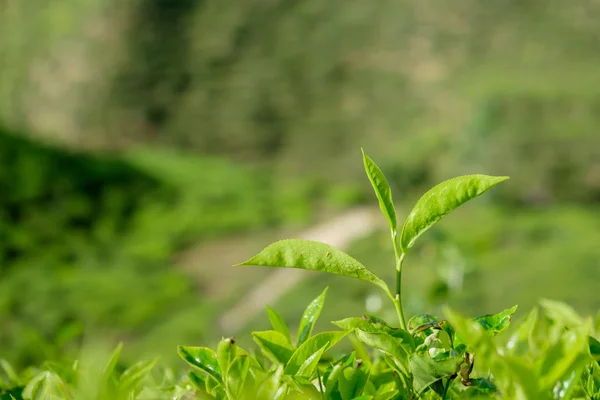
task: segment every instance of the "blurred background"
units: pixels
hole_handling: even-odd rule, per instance
[[[320,322],[322,330],[334,319],[367,313],[387,317],[392,306],[368,285],[346,278],[311,274],[270,276],[274,270],[230,266],[249,258],[272,241],[286,237],[317,237],[342,247],[392,284],[394,271],[389,235],[362,167],[361,145],[382,168],[391,183],[402,221],[421,193],[441,180],[465,173],[509,175],[513,178],[453,214],[426,235],[405,262],[404,300],[409,312],[437,312],[445,303],[468,315],[496,312],[518,303],[522,315],[542,297],[567,301],[584,314],[595,314],[600,307],[600,29],[599,1],[546,1],[269,0],[0,0],[0,356],[20,366],[73,357],[83,337],[100,337],[113,343],[123,340],[128,357],[161,355],[163,363],[177,365],[176,344],[211,345],[224,334],[242,337],[251,329],[267,329],[263,302],[275,308],[294,327],[307,303],[330,284],[328,299]]]

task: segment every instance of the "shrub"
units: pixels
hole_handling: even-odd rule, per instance
[[[429,314],[416,314],[406,321],[402,304],[402,271],[405,258],[417,239],[443,217],[464,203],[480,195],[507,178],[482,175],[461,176],[441,183],[424,194],[407,217],[402,227],[398,227],[391,192],[383,173],[371,159],[363,154],[364,165],[379,202],[380,207],[389,224],[396,261],[396,289],[393,293],[385,282],[352,257],[324,243],[294,239],[275,242],[239,266],[251,265],[298,268],[321,271],[356,278],[375,285],[388,296],[396,309],[398,328],[375,316],[352,317],[332,322],[341,329],[313,334],[314,327],[324,305],[327,288],[309,304],[302,316],[297,333],[293,338],[288,327],[276,310],[266,307],[272,330],[251,333],[260,352],[250,352],[238,346],[234,338],[223,338],[215,350],[206,347],[178,346],[178,354],[193,368],[184,378],[178,379],[169,371],[164,371],[160,381],[150,375],[154,362],[141,362],[123,371],[116,368],[120,347],[116,350],[94,380],[82,380],[86,375],[76,363],[70,370],[50,366],[18,376],[4,362],[0,394],[8,399],[73,398],[85,392],[85,398],[124,398],[299,399],[428,399],[471,398],[541,399],[600,398],[600,343],[595,337],[600,327],[600,319],[583,318],[565,304],[543,299],[503,342],[495,336],[508,330],[517,306],[475,318],[467,318],[448,308],[444,309],[445,319]],[[346,337],[352,340],[354,352],[335,355],[334,346]]]

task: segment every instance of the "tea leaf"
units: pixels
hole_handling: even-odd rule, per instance
[[[369,367],[361,362],[355,365],[345,368],[339,376],[338,383],[339,391],[343,400],[355,400],[362,397],[359,397],[362,393],[370,375]]]
[[[397,225],[397,221],[395,209],[390,188],[387,180],[380,169],[371,158],[370,159],[362,149],[364,166],[365,170],[374,190],[379,203],[379,206],[383,214],[387,219],[392,231],[396,233]]]
[[[583,321],[581,317],[573,308],[566,304],[562,302],[545,299],[541,299],[539,302],[544,309],[546,315],[556,322],[564,325],[570,327],[582,325]]]
[[[484,175],[468,175],[454,178],[443,182],[437,185],[424,194],[418,201],[404,223],[401,234],[400,243],[403,252],[405,252],[414,245],[416,239],[442,218],[453,210],[468,201],[482,194],[489,189],[499,183],[510,178],[502,176],[497,177]]]
[[[273,309],[267,305],[266,306],[267,314],[272,327],[274,330],[279,332],[285,336],[289,341],[291,345],[292,342],[291,337],[288,326],[280,315]]]
[[[236,347],[237,347],[233,338],[223,338],[219,343],[217,347],[217,355],[218,361],[222,375],[226,377],[229,366],[236,355]]]
[[[428,354],[421,355],[414,353],[410,358],[409,362],[411,371],[414,377],[414,386],[417,392],[421,392],[434,383],[441,379],[448,378],[453,375],[458,371],[460,365],[464,360],[460,357],[452,357],[439,361],[435,361],[430,358]]]
[[[384,282],[355,259],[343,252],[329,245],[319,242],[300,239],[289,239],[276,242],[268,246],[251,259],[240,264],[237,266],[247,266],[251,265],[273,267],[285,267],[321,271],[351,277],[372,283],[389,292],[387,286]]]
[[[293,348],[286,337],[278,331],[264,331],[262,332],[253,332],[252,335],[254,340],[265,355],[272,361],[276,363],[286,364],[294,352]]]
[[[326,345],[326,351],[336,344],[340,340],[350,332],[347,331],[337,331],[333,332],[322,332],[310,338],[299,347],[298,347],[289,360],[285,368],[285,375],[295,375],[304,362],[321,348]]]
[[[516,305],[511,308],[496,314],[490,314],[475,318],[475,320],[483,327],[485,331],[493,337],[494,336],[504,331],[509,327],[511,320],[512,315],[517,311],[518,305]]]
[[[203,347],[182,346],[180,345],[177,350],[180,357],[192,366],[201,370],[207,373],[219,382],[222,382],[221,373],[215,351],[209,348]]]
[[[355,334],[360,341],[367,345],[380,350],[390,355],[396,360],[404,365],[407,364],[409,355],[412,351],[412,344],[400,338],[391,336],[390,334],[383,332],[367,332],[360,329],[355,329]]]
[[[436,316],[429,314],[417,314],[412,317],[409,321],[407,326],[410,333],[414,335],[416,333],[421,332],[427,329],[435,326],[439,326],[440,320]]]
[[[239,356],[234,359],[231,363],[228,369],[228,373],[226,378],[226,382],[228,391],[232,394],[234,398],[237,398],[242,391],[246,383],[246,379],[248,374],[250,363],[249,357],[245,356]]]
[[[301,345],[309,338],[312,333],[315,324],[322,310],[328,288],[325,288],[323,292],[319,296],[313,300],[305,310],[300,321],[298,331],[298,335],[297,346]]]
[[[146,377],[154,367],[158,359],[152,360],[139,362],[133,365],[123,372],[120,378],[120,382],[119,386],[120,390],[125,391],[129,391],[137,387]]]
[[[315,371],[322,356],[325,351],[326,351],[330,344],[328,341],[326,344],[321,347],[321,348],[306,359],[297,371],[296,376],[302,376],[308,378],[310,378]]]

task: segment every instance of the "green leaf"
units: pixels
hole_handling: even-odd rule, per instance
[[[410,368],[414,378],[414,386],[417,392],[421,392],[434,383],[441,379],[448,378],[455,374],[463,361],[463,357],[450,357],[440,361],[435,361],[430,358],[428,354],[420,355],[415,353],[410,356]]]
[[[337,321],[332,321],[333,324],[345,330],[352,330],[359,329],[365,332],[374,333],[386,333],[394,337],[402,339],[406,343],[412,343],[412,338],[408,332],[398,328],[390,327],[384,320],[374,317],[365,315],[361,318],[353,317]]]
[[[291,336],[287,325],[281,316],[273,309],[267,305],[266,306],[267,314],[273,330],[277,331],[281,333],[288,339],[290,343],[292,343]]]
[[[189,371],[188,376],[191,382],[198,390],[205,391],[206,385],[206,380],[207,378],[203,375],[200,374],[195,371]]]
[[[490,314],[475,318],[475,319],[484,329],[489,335],[494,336],[504,331],[509,327],[511,320],[512,315],[517,311],[518,305],[516,305],[511,308],[496,314]]]
[[[222,382],[221,373],[215,351],[209,348],[203,347],[182,346],[180,345],[177,350],[180,357],[192,366],[205,372],[210,376],[211,376],[219,382]]]
[[[325,392],[330,396],[327,396],[331,398],[333,393],[337,391],[339,378],[343,371],[344,367],[342,363],[339,363],[329,368],[332,368],[326,376],[325,385]]]
[[[396,337],[384,332],[366,332],[361,329],[355,329],[355,334],[360,341],[367,345],[380,350],[389,355],[398,363],[395,364],[401,363],[405,373],[406,371],[405,364],[407,364],[409,355],[412,351],[412,345],[401,338]]]
[[[589,362],[589,357],[586,353],[588,346],[589,323],[588,326],[583,326],[563,332],[559,340],[543,352],[543,358],[539,370],[541,386],[549,389],[553,387],[560,379],[565,378],[573,371],[577,369],[585,363]]]
[[[504,356],[503,361],[506,366],[507,367],[511,384],[520,388],[526,399],[533,399],[544,398],[544,396],[540,396],[540,388],[538,380],[538,376],[528,361],[524,358],[512,356]]]
[[[381,211],[388,221],[392,231],[396,233],[397,225],[397,221],[395,209],[393,201],[390,187],[387,180],[380,169],[371,158],[368,157],[362,148],[364,166],[365,170],[377,197]]]
[[[468,201],[482,194],[495,185],[510,178],[507,177],[499,177],[483,175],[468,175],[454,178],[443,182],[437,185],[424,194],[418,201],[404,223],[401,235],[400,244],[403,252],[405,252],[414,245],[416,239],[442,218],[453,210]]]
[[[395,389],[390,391],[379,393],[377,393],[373,398],[373,400],[391,400],[397,397],[397,396],[399,392]]]
[[[242,266],[251,265],[273,267],[285,267],[319,271],[342,275],[370,282],[389,292],[387,285],[378,277],[356,260],[345,253],[329,245],[319,242],[300,239],[288,239],[275,242],[268,246],[251,259],[237,265]]]
[[[595,338],[589,335],[588,339],[589,343],[589,347],[590,353],[593,359],[600,365],[600,341],[599,341]]]
[[[326,345],[326,351],[336,344],[345,336],[350,332],[347,331],[337,331],[333,332],[322,332],[310,338],[299,347],[298,347],[289,360],[285,368],[285,375],[295,375],[298,371],[304,362],[321,348]]]
[[[271,330],[272,331],[253,332],[252,335],[254,340],[268,359],[276,363],[286,364],[294,352],[293,348],[285,336],[279,332]]]
[[[562,302],[545,299],[541,299],[539,302],[542,307],[543,307],[546,314],[549,318],[556,322],[564,325],[570,327],[578,326],[582,324],[583,320],[579,314],[570,306]]]
[[[317,351],[307,358],[297,371],[296,376],[300,376],[310,378],[315,371],[322,356],[329,346],[330,342],[328,342],[324,345]]]
[[[223,338],[219,343],[217,347],[217,356],[220,369],[223,376],[226,377],[229,366],[236,355],[236,346],[234,338]]]
[[[410,318],[407,326],[410,333],[413,334],[421,332],[426,330],[430,328],[439,326],[440,320],[436,316],[429,314],[418,314]]]
[[[147,361],[142,361],[137,363],[133,365],[123,372],[123,373],[120,377],[119,389],[123,391],[130,391],[136,388],[146,377],[154,367],[158,359]]]
[[[247,377],[249,372],[250,360],[248,356],[239,356],[234,359],[231,363],[228,369],[228,373],[226,379],[227,391],[232,394],[235,399],[242,393],[245,386]]]
[[[345,368],[339,376],[338,383],[339,391],[343,400],[351,400],[356,398],[361,395],[368,380],[370,375],[370,371],[367,365],[360,362],[355,365]]]
[[[326,287],[322,293],[318,297],[313,300],[305,310],[300,321],[298,331],[298,335],[297,346],[301,345],[309,338],[312,333],[315,324],[322,310],[326,296],[328,288]]]

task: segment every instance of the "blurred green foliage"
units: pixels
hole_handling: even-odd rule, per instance
[[[101,331],[113,336],[126,334],[143,335],[161,320],[183,311],[198,289],[180,272],[167,266],[173,256],[192,241],[242,230],[254,230],[277,223],[311,217],[310,196],[301,190],[294,191],[294,197],[270,188],[272,182],[267,175],[219,159],[189,158],[163,151],[137,150],[119,158],[75,153],[43,145],[0,131],[0,157],[3,167],[0,174],[1,209],[0,224],[0,319],[3,323],[0,332],[0,344],[7,357],[26,363],[59,357],[82,331]],[[274,205],[287,203],[288,207],[278,208]]]

